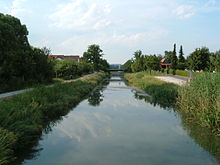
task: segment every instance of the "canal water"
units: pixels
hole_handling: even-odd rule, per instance
[[[39,151],[33,159],[24,161],[23,165],[218,165],[220,152],[218,147],[220,142],[218,138],[199,128],[189,125],[182,121],[182,117],[171,108],[158,104],[154,101],[151,101],[151,97],[140,91],[130,88],[118,77],[112,77],[108,84],[98,88],[85,100],[81,102],[78,106],[72,109],[69,114],[51,128],[52,130],[44,134],[38,145]]]

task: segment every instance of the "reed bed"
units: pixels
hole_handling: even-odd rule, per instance
[[[185,114],[188,118],[198,122],[200,125],[208,127],[219,134],[220,132],[220,73],[205,73],[198,76],[197,76],[187,85],[180,88],[179,89],[178,93],[179,93],[177,101],[179,108],[179,110]]]

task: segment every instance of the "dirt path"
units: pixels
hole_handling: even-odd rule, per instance
[[[172,83],[182,86],[180,85],[184,85],[188,82],[185,80],[183,80],[172,77],[166,76],[161,77],[163,76],[156,76],[154,77],[163,81],[170,82],[168,83]]]
[[[6,93],[0,94],[0,99],[6,98],[11,96],[26,92],[33,90],[33,88],[28,88],[30,89],[26,89],[14,91]],[[97,73],[91,73],[93,74],[89,74],[73,80],[67,80],[62,83],[68,83],[76,81],[82,79],[89,77],[96,74]],[[48,85],[50,86],[46,86],[48,87],[52,87],[54,85]]]

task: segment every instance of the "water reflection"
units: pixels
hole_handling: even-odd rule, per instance
[[[89,95],[88,100],[89,104],[93,106],[99,106],[101,102],[102,102],[104,97],[103,92],[108,84],[109,84],[109,81],[105,81],[101,86],[99,86]]]
[[[147,95],[142,92],[135,90],[133,90],[134,96],[136,99],[143,100],[148,103],[152,104],[154,106],[159,106],[164,109],[169,110],[170,110],[175,107],[175,100],[170,99],[166,98],[161,98],[163,97],[157,98],[159,97],[151,96]]]
[[[98,88],[90,95],[88,99],[82,102],[62,120],[61,119],[59,124],[54,123],[47,130],[51,133],[45,134],[39,145],[45,149],[40,152],[40,155],[34,159],[26,161],[24,165],[37,165],[41,164],[54,165],[66,165],[79,164],[88,165],[93,164],[100,165],[104,164],[109,165],[120,165],[124,164],[129,165],[141,165],[145,164],[152,165],[162,165],[166,164],[173,165],[193,165],[197,164],[214,165],[218,165],[211,155],[196,144],[201,144],[205,149],[211,153],[218,153],[217,148],[211,149],[206,149],[205,147],[209,148],[209,142],[203,139],[206,135],[200,139],[197,134],[191,134],[190,128],[184,123],[181,124],[181,120],[177,117],[173,111],[165,111],[161,106],[168,108],[169,106],[162,105],[157,101],[142,92],[130,89],[125,83],[114,78],[108,85],[103,88]],[[215,140],[210,137],[205,139],[209,140]],[[194,139],[199,142],[194,143]],[[216,138],[215,143],[219,142]],[[51,127],[53,131],[51,132]]]
[[[220,163],[220,137],[214,134],[213,133],[210,129],[202,127],[197,124],[195,124],[195,121],[191,121],[187,120],[185,116],[182,114],[180,114],[182,119],[181,121],[183,126],[187,132],[189,136],[193,138],[197,144],[203,148],[215,157],[218,162]]]
[[[215,157],[218,162],[220,163],[220,137],[214,134],[210,129],[199,126],[201,125],[196,124],[196,121],[189,121],[187,117],[184,116],[184,114],[178,113],[178,116],[180,116],[182,125],[184,129],[191,138],[194,139],[195,143],[196,143]],[[174,110],[170,108],[178,108],[174,106],[175,104],[174,102],[171,104],[166,101],[168,99],[157,99],[154,97],[147,95],[143,92],[142,91],[132,90],[133,94],[134,92],[134,97],[137,99],[143,100],[148,103],[152,104],[154,106],[159,106],[164,109],[169,110]]]

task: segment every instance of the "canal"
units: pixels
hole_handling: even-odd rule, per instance
[[[69,114],[52,126],[50,130],[43,134],[43,136],[36,148],[37,151],[33,157],[23,162],[23,165],[218,165],[220,154],[219,147],[220,143],[219,138],[207,131],[184,122],[182,117],[170,107],[166,107],[151,100],[151,97],[142,92],[129,87],[118,77],[112,77],[110,81],[104,85],[97,88],[88,98],[83,101],[76,107],[71,110]]]

